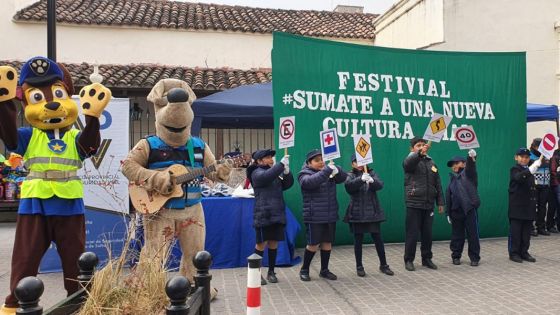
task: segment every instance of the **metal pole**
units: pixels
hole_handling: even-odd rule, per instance
[[[56,62],[56,0],[48,0],[47,7],[47,46],[48,44],[47,54],[48,58]]]

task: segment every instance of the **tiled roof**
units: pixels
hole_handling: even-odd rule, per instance
[[[218,91],[233,88],[242,85],[270,82],[272,78],[271,69],[238,70],[223,68],[210,69],[206,68],[192,68],[169,66],[150,64],[139,64],[121,65],[108,64],[99,66],[99,73],[104,77],[103,84],[110,88],[122,88],[126,89],[133,88],[151,89],[159,80],[166,78],[174,78],[183,80],[189,84],[193,90]],[[90,84],[89,76],[93,71],[93,65],[85,63],[78,64],[70,63],[63,63],[72,75],[76,86],[84,86]],[[24,62],[16,61],[0,61],[0,65],[11,65],[19,70]]]
[[[193,30],[213,30],[252,33],[270,33],[274,31],[278,31],[308,36],[323,37],[374,39],[374,28],[373,24],[376,14],[349,13],[342,13],[325,11],[299,10],[285,10],[184,2],[160,0],[57,0],[57,20],[62,23],[113,26],[125,26],[170,29]],[[20,21],[46,21],[47,0],[42,0],[27,7],[16,13],[13,20]]]

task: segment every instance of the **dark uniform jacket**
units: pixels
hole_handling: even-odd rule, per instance
[[[444,195],[442,190],[441,181],[437,167],[429,156],[424,156],[412,151],[403,162],[403,166],[405,173],[404,179],[405,193],[405,200],[406,206],[410,208],[429,209],[433,209],[435,201],[440,206],[444,206]]]
[[[303,223],[331,223],[335,222],[339,219],[338,210],[338,203],[336,195],[336,184],[343,183],[348,175],[337,166],[339,173],[331,179],[330,176],[333,170],[328,167],[318,171],[311,168],[305,165],[300,172],[298,178],[302,190],[303,206]]]
[[[535,220],[536,214],[536,191],[535,178],[530,172],[528,167],[524,167],[518,164],[517,164],[510,169],[509,196],[509,212],[508,214],[510,219],[527,220]]]
[[[480,198],[477,189],[478,182],[476,164],[471,157],[467,157],[466,167],[458,173],[450,173],[450,180],[446,192],[446,197],[447,215],[453,218],[464,218],[468,212],[480,208]]]
[[[254,227],[261,227],[279,223],[286,224],[285,204],[283,195],[283,191],[288,189],[293,185],[294,181],[292,173],[283,174],[284,166],[282,163],[277,163],[271,167],[267,166],[258,166],[251,174],[251,181],[255,195],[255,202],[253,223]]]
[[[382,189],[384,184],[373,170],[369,170],[370,176],[374,179],[373,183],[368,184],[362,181],[361,177],[364,172],[354,169],[348,175],[345,184],[346,191],[350,194],[351,200],[345,215],[344,222],[356,223],[369,222],[378,222],[385,221],[385,215],[380,203],[376,192]]]

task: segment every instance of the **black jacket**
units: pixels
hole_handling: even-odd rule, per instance
[[[305,164],[298,177],[302,192],[303,204],[303,223],[330,223],[335,222],[339,219],[338,210],[338,203],[336,195],[336,184],[342,183],[346,180],[347,174],[337,166],[339,173],[331,179],[330,176],[333,170],[328,167],[318,171],[313,169]]]
[[[261,227],[279,223],[286,224],[285,204],[283,196],[283,191],[288,189],[294,184],[294,179],[291,172],[286,175],[283,174],[284,166],[282,163],[276,163],[273,167],[265,166],[258,166],[251,174],[251,181],[255,195],[255,202],[253,223],[254,227]]]
[[[444,206],[444,195],[442,190],[441,181],[438,168],[429,156],[422,156],[417,153],[411,152],[403,162],[403,166],[405,173],[404,179],[405,193],[405,202],[407,207],[423,209],[433,209],[435,202],[439,206]]]
[[[536,188],[534,176],[530,173],[529,169],[518,164],[517,164],[510,169],[509,196],[509,201],[508,214],[510,219],[529,220],[535,220],[536,214]]]
[[[446,214],[452,218],[463,218],[469,211],[480,208],[480,199],[477,188],[478,184],[478,180],[476,167],[476,163],[471,157],[467,157],[465,169],[458,173],[450,173],[450,180],[446,192]]]
[[[363,172],[353,168],[352,172],[348,173],[348,176],[345,182],[345,188],[352,198],[348,206],[344,220],[344,222],[354,223],[367,222],[378,222],[385,221],[385,215],[380,203],[376,192],[382,189],[384,184],[373,170],[369,170],[369,173],[374,180],[372,184],[367,184],[361,180]]]

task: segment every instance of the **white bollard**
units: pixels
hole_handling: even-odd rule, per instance
[[[261,269],[262,257],[255,253],[248,257],[248,264],[247,287],[247,315],[260,315],[261,299]]]

